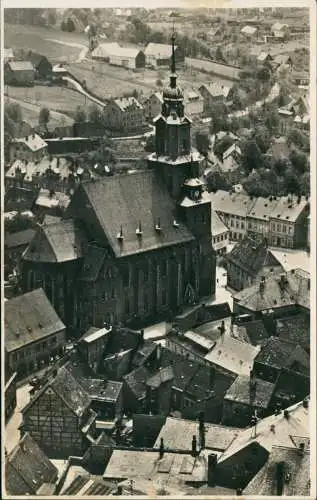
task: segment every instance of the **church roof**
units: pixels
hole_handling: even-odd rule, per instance
[[[76,194],[84,193],[92,211],[92,218],[94,215],[103,232],[103,240],[109,242],[116,256],[120,257],[180,244],[193,240],[194,236],[184,224],[180,223],[176,228],[173,224],[175,217],[174,212],[176,207],[163,183],[153,171],[142,171],[131,174],[109,177],[96,182],[83,183],[71,201],[70,211],[76,215],[76,209],[78,201]],[[142,235],[137,235],[136,231],[141,222]],[[123,240],[117,239],[122,225]],[[161,230],[156,230],[155,225],[159,223]],[[83,202],[79,198],[80,205]]]

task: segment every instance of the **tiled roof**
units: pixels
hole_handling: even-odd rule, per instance
[[[238,153],[238,155],[241,155],[241,150],[239,146],[235,143],[234,142],[223,154],[223,159],[225,159],[230,156],[234,153]]]
[[[253,442],[257,442],[259,444],[269,452],[271,452],[273,446],[284,446],[296,449],[294,442],[293,437],[299,436],[308,437],[310,434],[310,429],[309,408],[304,408],[302,401],[288,408],[288,419],[283,412],[267,417],[257,422],[256,431],[256,436],[254,439],[254,429],[248,428],[240,432],[237,437],[220,458],[218,462],[224,462],[231,457],[243,450]]]
[[[138,100],[134,97],[129,97],[125,98],[115,99],[114,101],[121,110],[122,111],[129,111],[131,107],[132,108],[134,107],[141,109],[143,109],[143,107]]]
[[[245,335],[248,340],[247,341],[253,345],[262,345],[270,335],[266,329],[264,324],[262,320],[257,320],[255,321],[251,321],[241,325],[237,326],[235,325],[238,330],[240,334]]]
[[[140,366],[145,363],[151,355],[156,351],[157,347],[157,345],[153,342],[149,340],[145,340],[143,344],[140,346],[136,352],[133,357],[132,364],[135,368],[136,367]]]
[[[285,196],[280,198],[277,204],[270,213],[270,217],[284,221],[291,222],[295,222],[303,211],[308,205],[309,201],[303,196],[298,198],[297,196]]]
[[[259,351],[259,347],[253,346],[235,339],[228,334],[224,334],[218,339],[213,348],[205,357],[205,360],[215,365],[237,374],[242,374],[249,375],[251,369],[252,369],[254,360]]]
[[[222,96],[226,98],[228,95],[231,89],[231,87],[225,86],[220,84],[216,82],[212,82],[208,84],[205,84],[199,89],[200,93],[202,89],[206,90],[212,97],[217,97]]]
[[[142,366],[132,371],[123,378],[123,379],[126,384],[136,397],[138,399],[144,398],[146,395],[146,382],[151,377],[151,373],[148,369]]]
[[[152,388],[158,388],[160,385],[173,380],[174,376],[173,372],[173,368],[170,366],[168,366],[164,368],[161,368],[152,376],[146,381],[146,385],[151,387]]]
[[[160,363],[162,367],[172,366],[173,370],[174,378],[173,383],[173,387],[177,388],[181,390],[185,390],[189,382],[199,368],[200,365],[194,361],[185,359],[184,357],[169,350],[165,348],[161,348],[161,356]]]
[[[83,498],[83,496],[99,496],[108,495],[113,492],[117,490],[116,484],[90,475],[84,475],[78,474],[74,479],[61,494],[67,496],[77,496]]]
[[[58,471],[30,435],[26,433],[19,442],[6,459],[6,493],[11,496],[24,495],[35,495],[40,487],[45,483],[55,483],[57,479]]]
[[[138,56],[140,52],[142,52],[139,48],[115,46],[113,46],[108,48],[107,52],[109,53],[110,60],[111,62],[111,58],[122,57],[127,58],[134,59]]]
[[[70,197],[66,193],[58,192],[51,193],[49,189],[41,188],[37,198],[34,204],[39,207],[55,209],[53,208],[59,208],[63,210],[66,209],[70,202]]]
[[[104,328],[100,328],[94,327],[92,326],[84,333],[80,339],[80,341],[85,341],[83,342],[89,343],[94,341],[102,337],[106,338],[110,336],[112,329],[111,327],[107,328],[103,327]]]
[[[273,24],[271,28],[272,31],[278,31],[283,29],[284,28],[288,28],[288,25],[284,23],[281,23],[277,22]]]
[[[274,62],[279,65],[287,64],[287,63],[292,60],[288,54],[279,54],[274,57]]]
[[[155,56],[158,58],[170,58],[172,54],[172,46],[168,44],[152,43],[151,41],[146,47],[144,51],[144,52],[146,56]]]
[[[294,343],[284,341],[276,337],[270,337],[263,345],[260,351],[256,357],[255,362],[279,369],[286,368],[309,375],[310,357],[300,345],[294,345]]]
[[[47,147],[47,143],[38,135],[36,134],[32,134],[27,137],[26,137],[15,139],[11,142],[20,144],[22,143],[26,145],[32,152],[35,152]]]
[[[13,233],[7,234],[5,238],[5,247],[10,248],[15,248],[24,245],[28,245],[33,238],[35,234],[35,230],[33,229],[25,229],[27,230],[20,231]]]
[[[83,183],[73,197],[70,206],[70,211],[74,205],[74,214],[76,214],[76,193],[83,191],[104,233],[104,243],[109,242],[117,257],[124,256],[192,241],[194,237],[184,224],[180,223],[177,228],[173,225],[175,205],[162,182],[153,172],[138,172],[134,174],[109,177],[96,182]],[[135,234],[140,222],[142,226],[142,236]],[[117,238],[122,225],[123,241]],[[156,231],[155,226],[160,221],[161,231]]]
[[[92,58],[105,58],[109,57],[109,52],[110,50],[110,53],[113,48],[120,48],[119,44],[116,42],[108,42],[110,43],[105,43],[99,44],[97,48],[93,50],[91,54]]]
[[[310,294],[309,285],[310,279],[308,274],[301,270],[297,269],[286,273],[286,284],[281,286],[281,275],[276,275],[266,278],[264,289],[261,291],[258,283],[241,291],[234,295],[234,300],[238,302],[240,306],[253,311],[273,310],[280,307],[299,305],[310,310]]]
[[[140,333],[136,331],[132,330],[128,328],[123,327],[121,328],[117,328],[112,330],[107,347],[107,354],[116,353],[128,349],[136,349],[140,343]]]
[[[278,204],[279,202],[279,198],[275,199],[271,198],[257,197],[255,201],[247,216],[250,217],[266,221],[269,221],[270,216]]]
[[[248,195],[237,193],[231,193],[223,190],[219,190],[215,193],[210,193],[210,198],[216,211],[221,212],[228,214],[238,215],[245,218],[254,202]]]
[[[289,475],[289,481],[284,481],[283,494],[285,496],[310,497],[310,452],[305,450],[303,454],[297,449],[279,446],[273,446],[268,460],[260,471],[256,475],[244,490],[243,493],[246,496],[255,496],[272,497],[278,495],[277,484],[277,468],[279,463],[285,463],[285,473]]]
[[[61,220],[55,223],[44,223],[38,228],[33,240],[23,255],[23,259],[27,261],[40,262],[49,262],[53,263],[60,262],[64,262],[78,259],[83,257],[83,245],[85,241],[83,233],[77,228],[74,220],[68,219],[70,220]]]
[[[101,379],[91,379],[81,378],[79,381],[81,386],[83,387],[91,399],[100,399],[112,402],[116,402],[122,390],[122,382],[108,380],[108,381]]]
[[[163,438],[165,449],[191,450],[192,438],[195,434],[198,441],[199,437],[199,422],[195,421],[176,418],[171,417],[167,417],[165,422],[156,440],[154,447],[160,447],[161,438]],[[214,424],[204,422],[205,432],[205,447],[210,450],[225,451],[234,440],[241,430],[233,427]]]
[[[283,270],[281,265],[266,246],[264,242],[257,243],[250,237],[246,236],[242,241],[238,243],[226,257],[228,261],[236,266],[241,268],[253,276],[255,276],[260,272],[263,267],[273,267],[277,266],[279,270]]]
[[[215,211],[212,214],[212,236],[214,236],[222,234],[229,231],[228,227],[224,224]]]
[[[7,64],[12,71],[34,71],[34,68],[31,62],[29,61],[9,61]]]
[[[40,288],[8,300],[5,304],[5,347],[8,352],[15,350],[42,339],[59,332],[66,328],[60,319],[42,289]]]
[[[241,32],[245,34],[252,35],[255,33],[256,33],[257,29],[256,27],[247,25],[245,26],[241,29]]]
[[[306,314],[282,318],[281,318],[276,321],[276,333],[280,339],[287,341],[293,342],[302,346],[306,351],[310,351],[310,323],[309,316]]]
[[[57,161],[57,157],[52,158],[51,162],[48,157],[44,157],[44,158],[37,162],[17,160],[11,165],[6,173],[6,178],[12,178],[16,177],[17,173],[20,172],[24,175],[24,180],[30,182],[31,182],[39,176],[44,176],[48,174],[49,169],[61,179],[67,180],[72,171],[71,165],[70,161],[65,158],[61,157]]]
[[[254,393],[252,393],[251,386],[250,377],[243,375],[239,375],[235,380],[226,393],[225,399],[239,403],[246,404],[254,407],[266,409],[269,405],[272,396],[274,391],[275,385],[272,383],[259,379],[254,378],[253,382],[255,388]]]

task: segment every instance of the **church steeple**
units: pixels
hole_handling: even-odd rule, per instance
[[[174,89],[177,85],[176,65],[175,50],[175,44],[176,38],[174,30],[171,38],[172,44],[172,49],[171,68],[170,83],[170,87]]]

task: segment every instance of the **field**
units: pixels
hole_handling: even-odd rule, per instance
[[[18,25],[4,24],[4,46],[18,49],[30,50],[39,52],[47,57],[51,62],[68,61],[72,61],[77,60],[81,48],[88,45],[87,37],[83,34],[77,33],[66,33],[52,29],[42,27]],[[71,46],[66,44],[76,44],[79,46]],[[58,40],[64,43],[58,43],[53,40]]]
[[[86,105],[84,96],[72,89],[64,87],[57,87],[37,86],[26,88],[9,86],[5,86],[5,91],[9,90],[9,97],[28,103],[36,104],[39,107],[46,107],[51,110],[60,111],[58,112],[69,114],[73,113],[78,106],[79,106],[87,111],[92,104],[87,98]]]
[[[70,64],[66,66],[70,73],[81,81],[85,80],[87,87],[96,93],[100,98],[107,99],[121,96],[126,92],[130,92],[136,90],[146,96],[157,90],[156,80],[160,79],[164,85],[168,85],[169,73],[168,67],[158,71],[147,69],[135,71],[119,67],[111,66],[104,62],[89,60],[84,60],[79,63]],[[178,73],[179,77],[178,82],[181,87],[190,88],[195,86],[196,88],[203,84],[212,80],[217,81],[222,84],[227,84],[230,82],[223,78],[213,76],[191,69],[179,69]]]

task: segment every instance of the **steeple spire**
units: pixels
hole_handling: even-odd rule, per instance
[[[176,37],[174,29],[174,23],[173,25],[173,31],[171,39],[172,43],[172,48],[171,67],[170,86],[173,89],[177,88],[176,87],[176,79],[177,81],[176,68],[175,49],[175,45]]]

